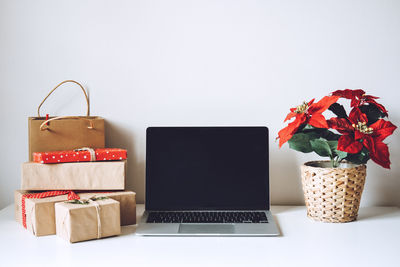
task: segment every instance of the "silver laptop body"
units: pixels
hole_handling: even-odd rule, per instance
[[[275,236],[279,235],[279,230],[270,211],[269,192],[269,176],[268,129],[264,127],[148,127],[146,135],[146,208],[136,231],[137,235],[162,236]],[[241,219],[249,216],[253,219]],[[261,219],[254,219],[256,214]],[[207,215],[215,219],[210,220]]]

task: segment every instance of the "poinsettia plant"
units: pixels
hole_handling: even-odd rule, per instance
[[[329,157],[332,163],[332,167],[337,167],[344,160],[357,164],[364,164],[370,159],[384,168],[390,168],[389,150],[387,145],[383,142],[385,138],[391,135],[397,127],[383,118],[388,117],[388,113],[384,106],[377,102],[378,97],[368,95],[361,89],[354,90],[348,89],[343,90],[338,90],[323,98],[317,102],[313,99],[298,106],[290,109],[290,113],[286,117],[284,121],[293,120],[286,127],[279,131],[277,139],[279,139],[279,147],[288,142],[290,148],[306,153],[314,152],[323,157]],[[344,106],[336,102],[341,98],[349,99],[351,111],[348,115]],[[326,119],[323,114],[327,109],[337,116]]]

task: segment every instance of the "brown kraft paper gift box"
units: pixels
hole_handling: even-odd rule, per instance
[[[125,190],[126,160],[122,161],[96,162],[57,163],[59,164],[46,164],[30,162],[26,162],[22,164],[21,190],[26,190]]]
[[[55,216],[54,203],[67,201],[67,194],[63,195],[38,199],[36,198],[25,198],[26,222],[27,230],[37,236],[53,235],[56,234]],[[120,216],[121,226],[136,224],[136,193],[129,191],[120,191],[118,192],[111,192],[105,193],[101,192],[79,193],[77,194],[83,199],[87,199],[93,197],[106,196],[119,202],[120,202]],[[22,225],[22,195],[33,192],[30,192],[21,190],[17,190],[14,195],[15,199],[15,219]]]
[[[103,198],[94,198],[88,200],[88,202],[77,201],[60,202],[55,204],[56,228],[57,237],[58,236],[72,243],[82,241],[89,240],[118,235],[121,233],[120,220],[120,206],[119,202],[109,198],[101,199]]]

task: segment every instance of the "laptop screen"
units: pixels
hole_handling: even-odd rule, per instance
[[[269,210],[269,181],[268,148],[268,129],[264,127],[149,127],[147,131],[146,150],[146,209],[155,211],[180,210]]]

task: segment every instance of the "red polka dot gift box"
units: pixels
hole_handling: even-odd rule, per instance
[[[127,150],[123,149],[115,148],[101,148],[97,149],[87,148],[83,148],[79,149],[60,151],[36,152],[33,153],[33,161],[37,163],[46,163],[44,164],[53,163],[58,163],[79,162],[102,161],[108,161],[123,160],[127,159]]]

